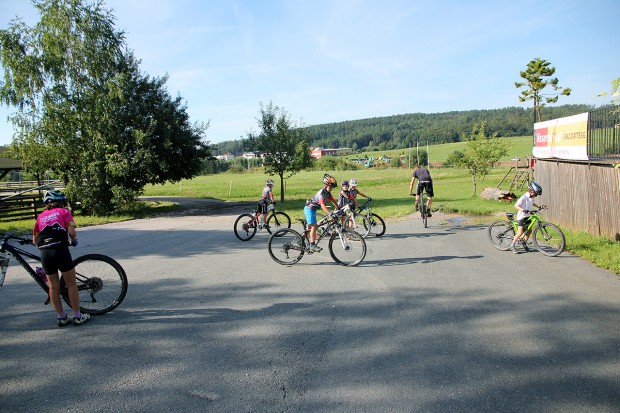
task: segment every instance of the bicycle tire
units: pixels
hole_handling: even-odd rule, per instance
[[[269,234],[270,234],[284,228],[291,228],[291,220],[287,213],[281,212],[275,212],[269,216],[266,222],[267,224],[267,230]]]
[[[511,244],[514,238],[515,234],[514,227],[510,222],[503,220],[496,220],[491,223],[488,228],[487,231],[488,238],[494,247],[499,250],[504,251],[509,250]]]
[[[565,245],[565,237],[560,228],[553,224],[549,223],[540,223],[533,232],[532,238],[536,248],[543,254],[552,257],[559,255],[564,251]]]
[[[420,207],[421,216],[424,226],[424,228],[428,228],[428,218],[426,212],[426,201],[422,196],[420,202],[419,208]]]
[[[341,233],[334,231],[329,240],[328,247],[331,257],[337,263],[346,266],[356,266],[364,260],[367,250],[366,244],[364,238],[358,232],[347,229],[343,229]]]
[[[347,217],[346,224],[345,228],[353,230],[357,232],[365,238],[369,235],[371,227],[370,221],[369,221],[368,217],[362,214],[358,214],[354,216],[356,217],[350,216]],[[353,220],[353,225],[348,224]]]
[[[257,227],[255,217],[251,214],[241,214],[236,220],[234,224],[234,231],[235,235],[239,240],[244,241],[248,241],[253,238],[257,231]]]
[[[369,233],[373,234],[377,237],[383,236],[386,230],[386,225],[383,219],[378,215],[374,213],[368,214],[368,219],[370,224]]]
[[[306,244],[300,233],[292,229],[287,228],[278,230],[271,235],[268,242],[268,250],[269,254],[273,260],[282,265],[292,265],[300,261],[305,252]]]
[[[77,258],[74,260],[81,312],[93,315],[99,315],[104,314],[114,309],[124,301],[128,288],[128,283],[126,274],[122,266],[115,260],[108,256],[100,254],[87,254]],[[60,283],[60,289],[62,298],[67,304],[71,305],[64,279],[61,276]]]

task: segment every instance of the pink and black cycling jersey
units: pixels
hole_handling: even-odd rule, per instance
[[[38,242],[37,246],[41,249],[46,248],[62,246],[69,246],[68,238],[69,239],[67,228],[71,225],[75,226],[74,220],[70,211],[65,208],[56,208],[43,211],[38,217],[32,233],[38,236]]]

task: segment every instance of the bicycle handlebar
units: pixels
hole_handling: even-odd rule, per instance
[[[2,237],[5,242],[9,242],[13,240],[22,245],[32,245],[32,239],[16,236],[9,233],[6,233],[2,235]]]

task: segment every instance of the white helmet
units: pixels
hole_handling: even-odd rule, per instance
[[[268,179],[265,181],[266,185],[274,185],[274,181],[270,179]]]
[[[357,179],[353,178],[351,178],[349,182],[350,186],[357,186],[358,184],[358,183]]]

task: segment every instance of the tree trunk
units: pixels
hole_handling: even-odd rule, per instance
[[[280,177],[280,186],[281,190],[280,195],[280,201],[283,202],[284,202],[285,189],[284,184],[284,180],[283,175],[279,175]]]

